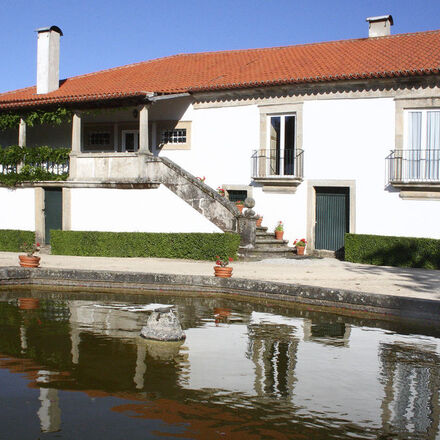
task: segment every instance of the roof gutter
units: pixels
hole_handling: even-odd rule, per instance
[[[172,94],[161,95],[157,95],[155,94],[153,95],[148,95],[145,97],[149,100],[147,101],[155,102],[165,100],[176,99],[178,98],[191,96],[191,94],[186,92],[182,93]]]

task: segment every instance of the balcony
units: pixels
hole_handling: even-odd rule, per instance
[[[264,191],[272,191],[295,192],[297,187],[303,180],[303,168],[304,154],[303,150],[295,149],[290,150],[272,149],[261,149],[259,150],[254,150],[251,159],[252,179],[256,182],[262,184]]]
[[[400,188],[432,188],[440,185],[440,149],[414,149],[410,150],[393,150],[386,159],[387,163],[387,182],[393,186]]]

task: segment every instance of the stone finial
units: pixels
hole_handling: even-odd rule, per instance
[[[253,208],[255,205],[255,200],[253,198],[249,197],[248,197],[244,200],[244,204],[246,208]]]

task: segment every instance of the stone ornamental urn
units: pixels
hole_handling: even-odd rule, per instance
[[[158,308],[153,311],[149,317],[145,326],[141,330],[141,337],[151,340],[162,341],[181,341],[185,339],[185,334],[182,329],[181,325],[178,318],[175,314],[171,307],[164,307],[162,308]]]

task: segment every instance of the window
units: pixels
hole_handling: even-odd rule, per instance
[[[184,129],[178,129],[166,130],[162,131],[161,142],[163,144],[185,144],[187,141],[187,133],[186,129],[182,128]]]
[[[278,116],[268,116],[268,136],[266,157],[270,159],[267,161],[269,175],[294,175],[295,167],[295,143],[296,121],[295,115],[282,115]]]
[[[415,109],[406,111],[406,131],[404,139],[404,143],[403,160],[406,166],[407,178],[411,180],[420,180],[435,181],[439,180],[440,176],[440,109]]]
[[[241,201],[244,202],[244,201],[248,196],[248,191],[246,190],[237,190],[227,189],[227,194],[230,201],[233,202]]]
[[[83,144],[83,151],[96,152],[108,152],[114,150],[113,139],[113,126],[108,124],[102,125],[95,124],[97,125],[86,125],[84,129]]]
[[[93,132],[89,133],[88,145],[93,146],[106,146],[110,145],[110,143],[111,133],[106,131],[95,131],[97,132]]]

